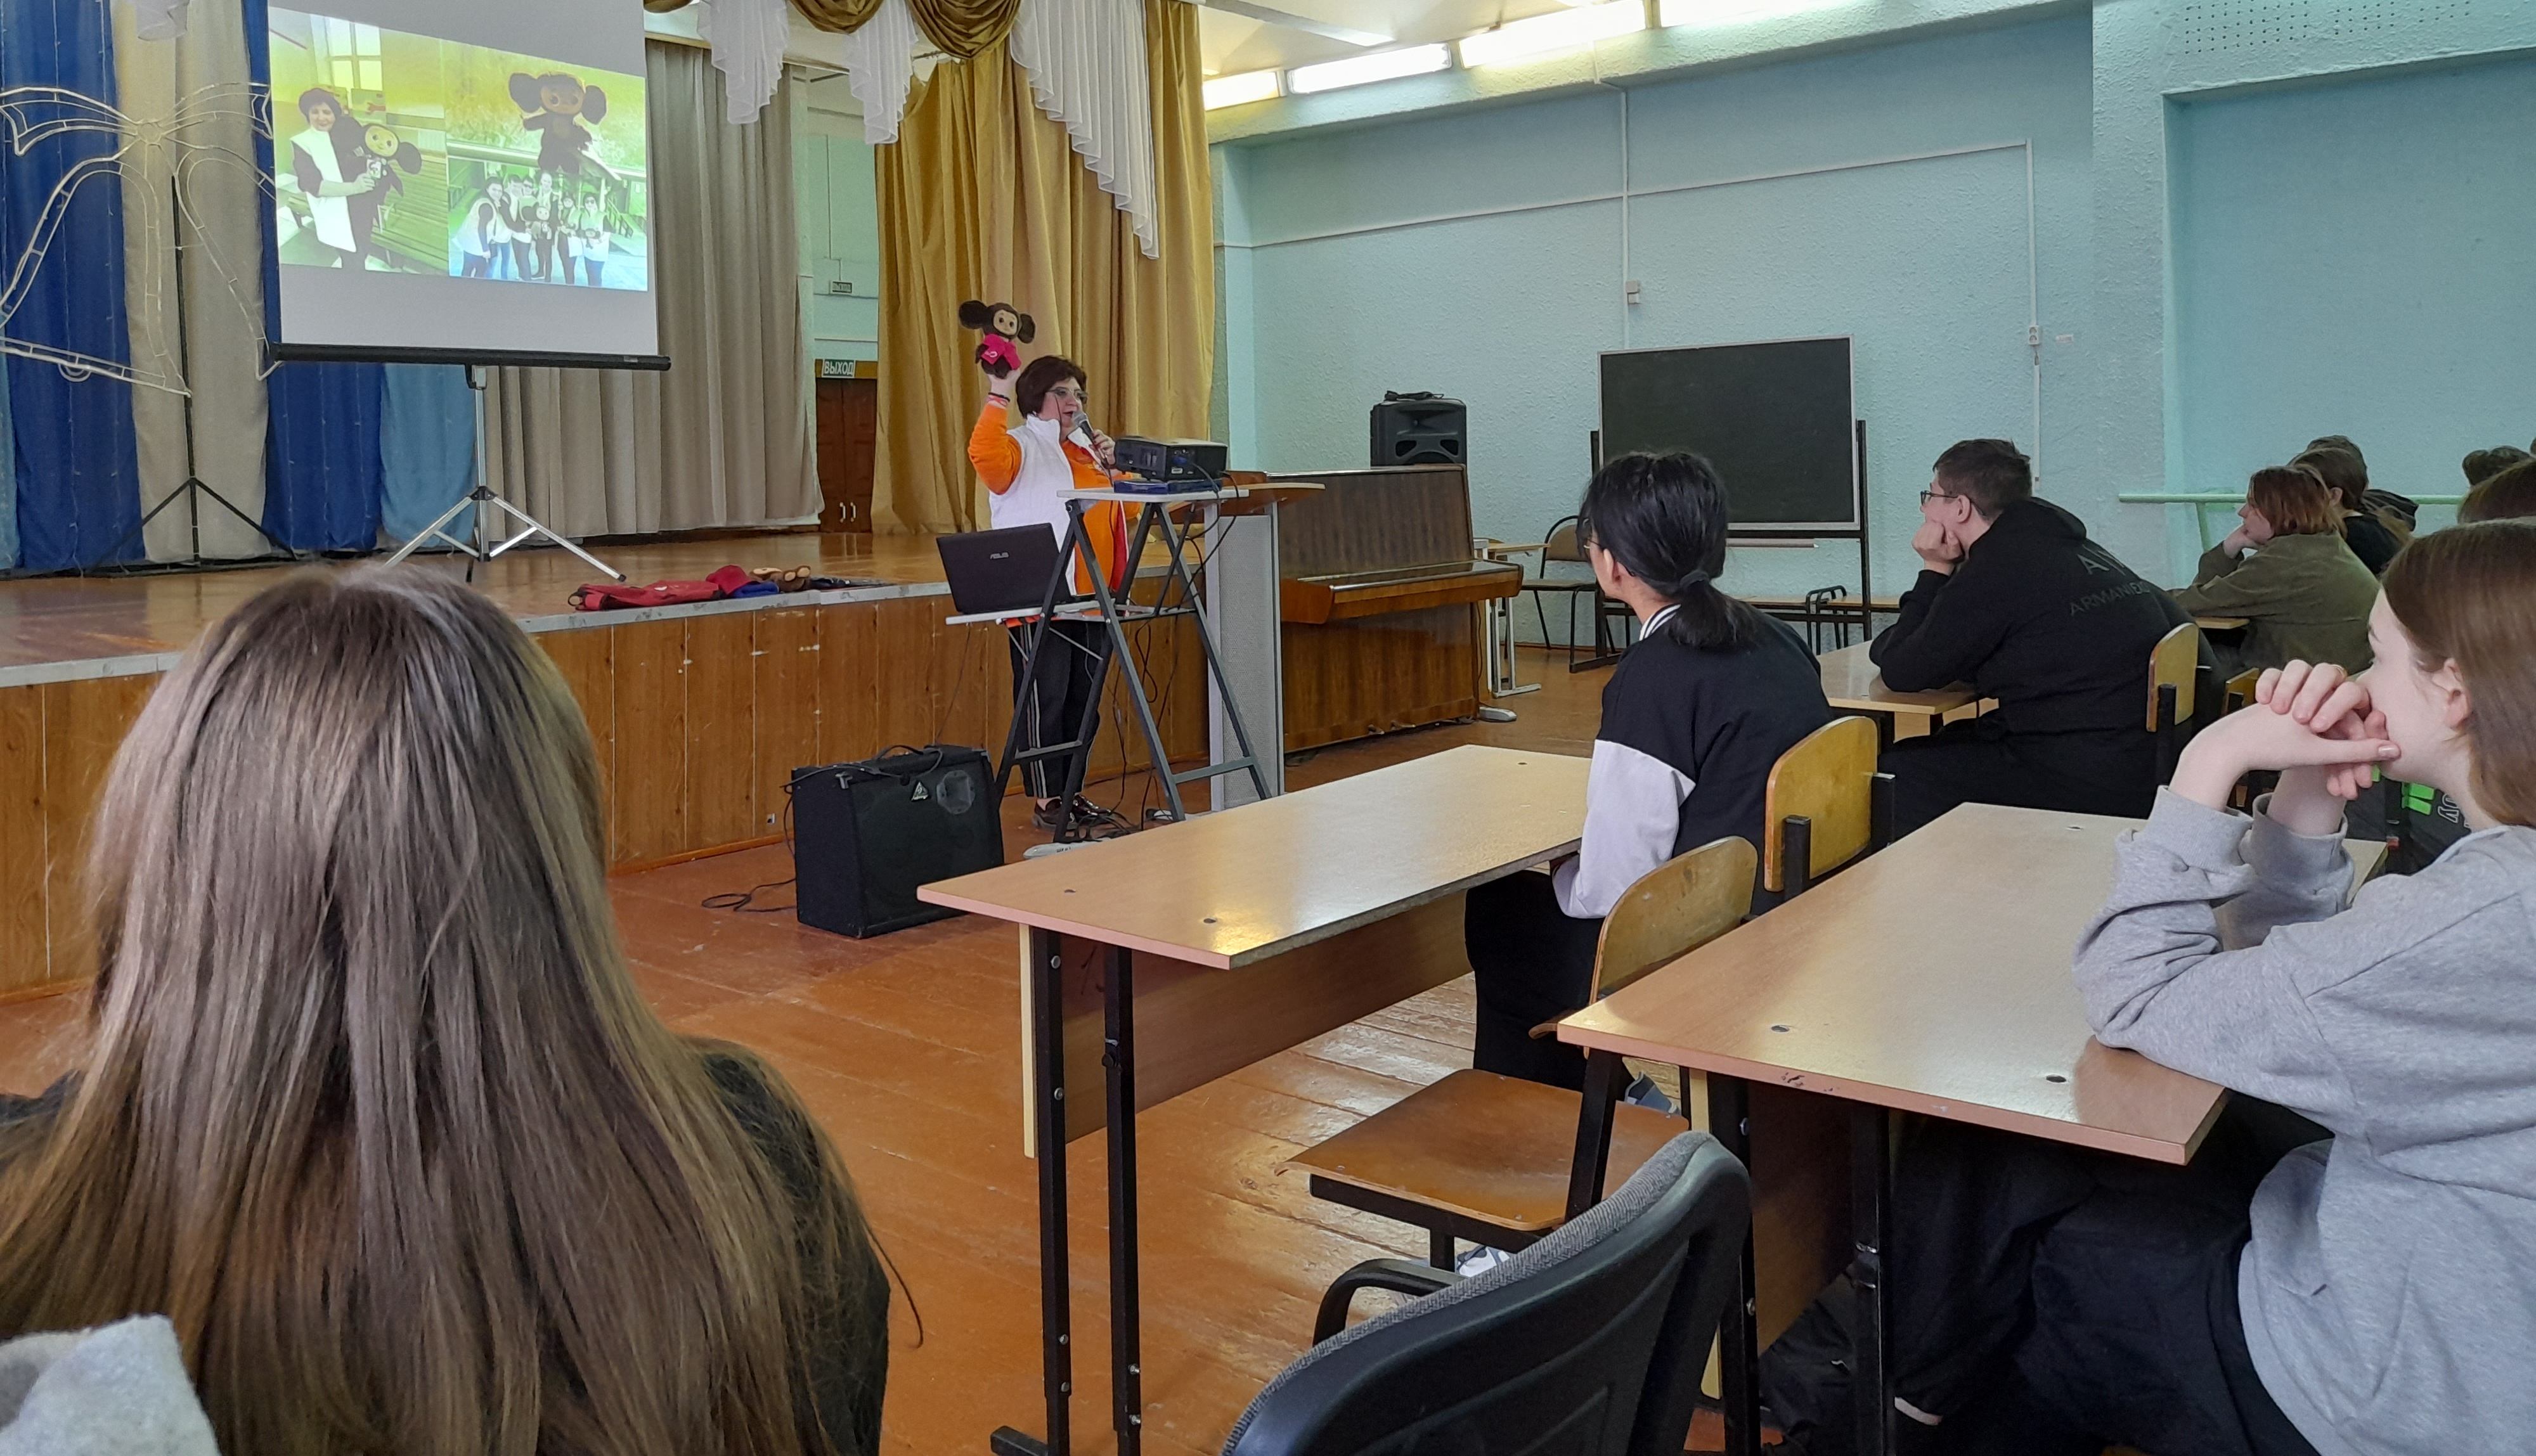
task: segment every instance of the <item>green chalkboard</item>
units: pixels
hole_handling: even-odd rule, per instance
[[[1726,483],[1735,528],[1854,530],[1858,523],[1850,338],[1838,338],[1605,352],[1600,359],[1602,453],[1606,460],[1633,451],[1691,451],[1707,458]]]

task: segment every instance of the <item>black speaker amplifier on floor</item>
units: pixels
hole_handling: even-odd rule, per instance
[[[1421,464],[1465,465],[1466,407],[1461,401],[1424,392],[1404,394],[1389,392],[1370,411],[1370,465],[1376,468]]]
[[[793,853],[795,857],[797,918],[803,924],[858,938],[878,935],[958,914],[917,900],[918,886],[999,865],[1004,860],[993,766],[978,747],[938,746],[895,751],[871,760],[795,769],[792,782]]]

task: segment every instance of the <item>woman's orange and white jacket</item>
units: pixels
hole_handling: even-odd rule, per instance
[[[997,529],[1036,524],[1047,525],[1062,545],[1067,525],[1066,492],[1077,489],[1106,489],[1110,482],[1093,456],[1079,444],[1059,437],[1057,421],[1028,415],[1013,421],[1002,402],[990,396],[982,411],[969,443],[969,459],[990,492],[990,524]],[[1085,529],[1111,592],[1123,589],[1128,515],[1115,500],[1091,502],[1084,512]],[[1077,562],[1075,589],[1088,594],[1091,589],[1089,573]]]

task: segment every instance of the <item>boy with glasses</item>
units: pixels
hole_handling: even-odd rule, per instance
[[[2030,461],[2005,440],[1976,439],[1957,443],[1937,459],[1931,487],[1920,495],[1923,522],[1911,542],[1925,567],[1900,603],[1898,621],[1875,638],[1870,652],[1889,688],[1917,692],[1967,681],[1998,706],[1988,714],[1892,746],[1881,764],[1895,778],[1895,832],[1906,833],[1968,801],[2135,817],[2147,814],[2155,785],[2155,741],[2145,726],[2150,652],[2169,629],[2190,619],[2176,601],[2088,538],[2083,524],[2068,511],[2033,496]]]

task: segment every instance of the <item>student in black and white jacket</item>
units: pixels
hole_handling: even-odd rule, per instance
[[[1532,1028],[1580,1008],[1588,998],[1600,922],[1633,882],[1678,855],[1728,835],[1762,844],[1763,789],[1776,758],[1833,717],[1821,689],[1819,665],[1793,629],[1719,591],[1729,516],[1725,488],[1706,460],[1687,454],[1630,455],[1607,463],[1586,489],[1579,534],[1603,592],[1633,609],[1643,630],[1607,684],[1589,778],[1587,814],[1580,851],[1549,875],[1521,873],[1473,889],[1466,903],[1466,945],[1480,997],[1474,1063],[1481,1070],[1581,1088],[1585,1061],[1575,1047],[1530,1037]]]

